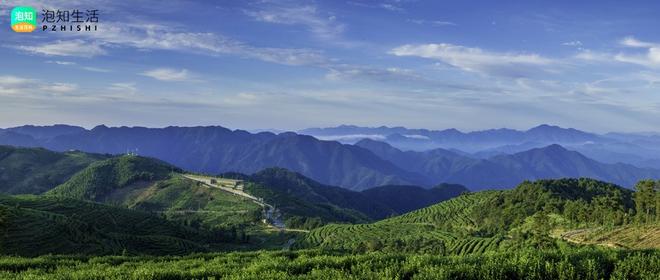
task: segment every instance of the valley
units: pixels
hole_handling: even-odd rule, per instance
[[[0,146],[0,254],[0,278],[31,279],[50,279],[55,276],[88,278],[103,275],[129,279],[200,278],[316,278],[320,275],[358,275],[365,278],[389,278],[500,279],[509,277],[582,279],[590,277],[656,279],[660,265],[658,198],[660,181],[642,178],[657,178],[654,170],[600,163],[557,145],[481,160],[449,150],[403,151],[383,142],[362,139],[353,146],[306,139],[317,148],[340,147],[337,153],[352,152],[346,159],[317,167],[332,172],[333,166],[374,166],[374,162],[389,162],[386,169],[401,174],[415,174],[420,178],[440,178],[441,184],[412,186],[408,181],[386,178],[381,185],[356,188],[324,184],[293,170],[272,166],[248,173],[226,170],[208,173],[182,168],[162,158],[92,149],[95,153],[72,150],[61,152],[32,147]],[[353,181],[353,171],[362,172],[360,168],[336,174],[341,182]],[[616,183],[586,177],[609,178],[635,187],[623,187]],[[530,270],[530,263],[545,264],[541,271]],[[300,160],[314,154],[325,157],[302,149]],[[360,153],[378,159],[352,158]],[[488,180],[476,179],[475,174],[488,174]],[[240,142],[226,149],[246,148]],[[65,133],[96,133],[74,129]],[[244,140],[256,136],[240,132]],[[43,132],[40,137],[60,137]],[[138,264],[142,269],[126,270]],[[218,128],[205,128],[205,134]],[[310,164],[303,159],[299,166]],[[456,182],[467,182],[470,188]]]

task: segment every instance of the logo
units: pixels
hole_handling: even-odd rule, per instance
[[[16,32],[32,32],[36,29],[37,13],[35,9],[31,7],[27,6],[20,6],[14,8],[11,13],[11,25],[12,29]]]

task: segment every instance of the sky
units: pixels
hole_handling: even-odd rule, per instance
[[[290,130],[346,124],[437,129],[456,128],[467,131],[502,127],[525,129],[544,123],[596,132],[623,132],[660,131],[660,5],[659,1],[426,1],[422,0],[340,1],[86,1],[4,1],[0,2],[0,109],[0,128],[28,124],[45,125],[63,123],[92,127],[101,124],[151,127],[213,125],[245,129],[277,129]],[[50,32],[14,33],[9,26],[11,8],[26,5],[41,10],[99,10],[98,30],[89,32]]]

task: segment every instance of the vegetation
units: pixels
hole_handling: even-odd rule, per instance
[[[410,213],[371,224],[351,225],[329,225],[312,231],[297,246],[304,248],[322,247],[336,250],[357,252],[378,251],[430,251],[443,254],[459,254],[482,253],[487,251],[517,249],[526,247],[553,248],[560,246],[551,236],[554,231],[565,231],[569,229],[606,226],[610,229],[633,222],[635,213],[634,208],[633,193],[629,190],[611,184],[589,179],[562,179],[558,180],[541,180],[534,182],[524,182],[515,189],[506,191],[486,191],[468,194],[425,208]],[[659,248],[660,244],[656,244],[653,248]]]
[[[297,279],[491,279],[656,279],[660,272],[660,253],[656,251],[624,251],[587,249],[552,250],[548,251],[526,250],[513,252],[465,256],[443,256],[423,254],[391,254],[375,253],[355,255],[339,255],[320,251],[270,252],[260,252],[217,254],[196,254],[179,257],[91,257],[45,256],[31,259],[12,257],[0,258],[0,278],[15,279]]]
[[[648,223],[652,221],[660,221],[660,181],[644,180],[639,182],[636,186],[635,200],[637,213],[638,222],[643,222]]]
[[[243,180],[239,188],[233,181],[217,177],[207,178],[218,184],[225,182],[235,190],[240,188],[258,199],[244,197],[199,181],[166,163],[153,159],[134,156],[107,157],[74,152],[60,154],[38,149],[12,149],[0,166],[11,167],[9,163],[21,161],[0,176],[18,182],[19,174],[49,174],[51,179],[36,187],[43,188],[63,178],[71,178],[43,195],[0,195],[0,266],[0,279],[77,279],[100,278],[140,279],[280,279],[284,278],[457,279],[657,279],[660,274],[660,213],[660,182],[646,180],[638,183],[635,192],[615,185],[590,179],[565,179],[524,182],[512,190],[468,193],[459,185],[443,185],[429,190],[408,186],[387,186],[359,192],[324,185],[285,169],[271,168],[249,176],[235,173],[222,176]],[[263,225],[262,199],[282,213],[288,232]],[[241,251],[256,249],[278,249],[274,251],[221,253],[228,250]],[[44,166],[55,168],[50,171],[25,171]],[[461,194],[457,197],[423,208],[418,207]],[[312,229],[308,233],[296,229]]]
[[[1,195],[0,200],[0,246],[3,254],[13,255],[34,256],[49,254],[78,254],[93,255],[116,254],[182,254],[207,251],[211,248],[201,245],[224,242],[234,242],[221,232],[213,233],[201,231],[174,223],[147,213],[65,198],[42,196],[9,196]]]
[[[108,156],[74,152],[59,153],[50,151],[40,148],[18,148],[6,146],[0,146],[0,192],[8,194],[40,194],[49,190],[63,183],[76,173],[96,161],[107,158]]]
[[[103,202],[107,199],[112,192],[139,182],[151,182],[168,178],[172,172],[181,170],[158,160],[141,157],[127,155],[112,158],[92,164],[87,168],[78,173],[65,183],[48,192],[49,195],[65,196],[65,197]]]
[[[385,186],[377,187],[361,192],[356,192],[342,188],[324,185],[305,177],[300,174],[280,168],[269,168],[249,176],[233,173],[222,175],[226,177],[230,177],[247,181],[245,191],[258,197],[264,198],[265,202],[275,206],[284,216],[287,227],[310,229],[329,223],[361,223],[378,220],[416,210],[459,195],[467,190],[461,185],[442,185],[429,189],[413,186]]]

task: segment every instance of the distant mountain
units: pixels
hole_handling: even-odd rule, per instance
[[[440,184],[440,185],[427,189],[416,186],[384,186],[368,189],[361,192],[367,197],[372,200],[376,201],[391,208],[396,212],[401,214],[423,208],[460,195],[469,192],[464,186],[457,184]]]
[[[38,141],[31,136],[10,131],[6,130],[0,130],[0,144],[5,145],[17,146],[26,147],[36,147],[40,145]]]
[[[438,149],[425,152],[401,151],[385,143],[366,139],[355,144],[369,150],[381,157],[395,163],[400,167],[409,170],[414,170],[423,174],[435,181],[462,184],[473,190],[510,188],[525,180],[548,179],[569,177],[573,178],[586,177],[612,182],[623,186],[632,187],[638,180],[650,178],[660,178],[660,170],[636,167],[628,164],[605,164],[588,158],[578,152],[570,151],[559,145],[553,145],[508,155],[500,155],[485,159],[470,158],[447,150]]]
[[[48,139],[63,135],[78,133],[85,131],[82,127],[59,124],[58,125],[48,126],[38,126],[28,125],[10,128],[6,129],[6,131],[30,136],[36,139]]]
[[[341,126],[333,128],[318,128],[301,130],[301,134],[306,134],[325,139],[330,139],[353,144],[363,139],[383,141],[403,151],[425,151],[440,148],[452,151],[465,156],[486,159],[493,156],[518,153],[531,149],[557,144],[604,163],[627,163],[639,167],[660,169],[660,135],[652,133],[609,133],[601,135],[570,128],[564,128],[543,124],[525,131],[502,128],[464,133],[455,129],[437,130],[415,129],[409,129],[401,127],[379,127],[375,128],[352,126]]]
[[[58,151],[67,151],[72,149],[96,153],[122,154],[132,152],[160,159],[184,169],[198,172],[217,173],[233,171],[250,174],[269,167],[283,167],[297,172],[326,184],[358,190],[381,185],[398,184],[410,184],[427,186],[433,183],[423,176],[413,172],[405,171],[361,148],[332,141],[321,141],[309,136],[290,133],[275,134],[266,132],[255,134],[239,130],[232,131],[222,127],[173,127],[161,128],[123,127],[111,128],[104,126],[98,126],[93,129],[80,132],[63,134],[47,139],[36,139],[30,135],[12,133],[12,139],[0,137],[0,143],[9,142],[13,145],[27,146],[39,146]],[[14,140],[19,136],[25,138],[19,141]],[[32,136],[38,134],[30,128]]]
[[[455,129],[438,130],[416,129],[409,129],[401,127],[378,127],[374,128],[353,126],[341,126],[333,128],[316,128],[300,130],[300,133],[315,136],[321,139],[331,139],[335,140],[350,139],[354,143],[362,139],[369,139],[383,141],[403,150],[426,150],[435,148],[456,149],[469,152],[475,152],[507,145],[520,144],[527,142],[538,142],[548,144],[556,143],[560,144],[575,143],[581,143],[593,141],[605,141],[604,137],[570,128],[564,128],[543,124],[525,131],[521,131],[509,129],[492,129],[465,133]]]

